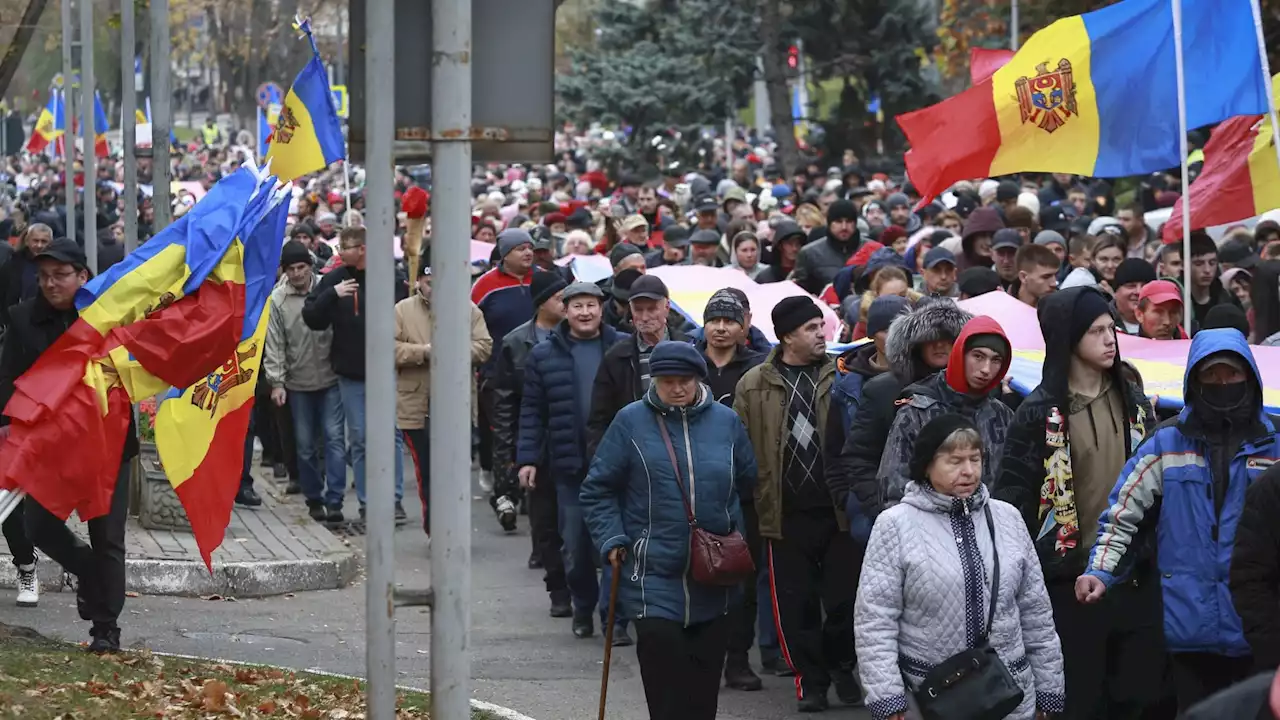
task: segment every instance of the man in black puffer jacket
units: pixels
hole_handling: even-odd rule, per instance
[[[1280,664],[1280,527],[1276,524],[1280,514],[1280,464],[1276,464],[1261,475],[1247,491],[1243,510],[1237,527],[1230,569],[1230,587],[1234,606],[1241,619],[1245,635],[1258,670],[1275,670]]]

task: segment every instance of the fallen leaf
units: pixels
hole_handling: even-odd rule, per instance
[[[136,598],[140,597],[139,593],[132,591],[126,591],[125,596],[129,598]]]
[[[269,714],[275,714],[277,707],[277,702],[273,699],[268,699],[257,706],[258,712]]]
[[[206,680],[201,690],[202,704],[202,708],[206,710],[219,711],[227,709],[227,697],[228,687],[226,683],[220,680],[211,680]]]

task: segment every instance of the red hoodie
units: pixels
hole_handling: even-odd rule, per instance
[[[1012,348],[1007,336],[998,322],[989,316],[977,316],[965,324],[953,347],[946,371],[946,382],[956,392],[967,394],[984,395],[994,390],[1001,382],[1007,373],[1011,363]],[[976,335],[997,335],[1004,340],[1008,349],[1002,357],[1003,361],[1000,371],[986,387],[974,390],[970,388],[966,376],[964,359],[967,353],[966,342]]]

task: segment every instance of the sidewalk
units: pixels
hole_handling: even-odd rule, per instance
[[[258,597],[343,587],[353,579],[358,569],[358,549],[309,518],[300,496],[284,496],[284,484],[271,478],[269,469],[255,468],[256,487],[264,501],[259,508],[235,508],[222,545],[212,556],[213,574],[208,573],[191,533],[146,530],[131,516],[126,531],[126,580],[128,590],[143,595]],[[62,569],[42,556],[38,569],[43,592],[58,591],[62,585]],[[0,548],[0,588],[14,588],[17,572],[5,547]],[[73,516],[69,524],[81,537],[87,538],[86,525]]]

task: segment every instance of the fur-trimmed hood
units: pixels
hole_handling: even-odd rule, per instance
[[[914,352],[915,347],[923,343],[944,339],[954,341],[973,315],[957,306],[953,300],[945,298],[923,298],[915,309],[895,318],[888,332],[885,352],[892,370],[905,385],[918,381],[925,375],[933,371],[923,367]]]

